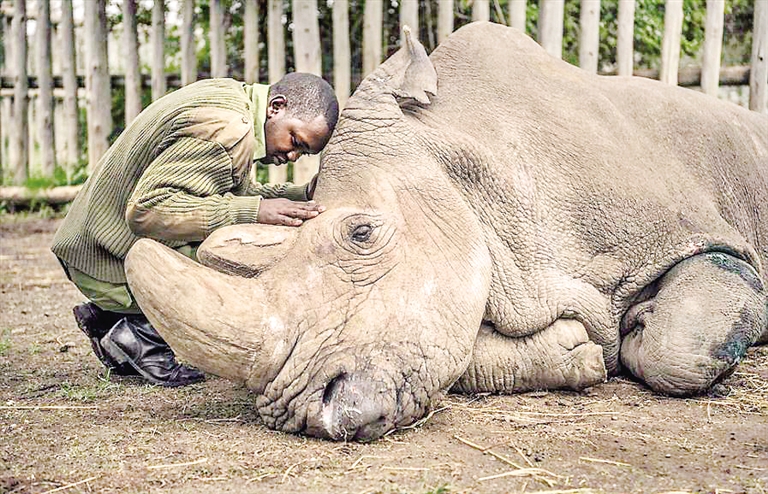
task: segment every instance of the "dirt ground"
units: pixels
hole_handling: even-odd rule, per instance
[[[246,389],[212,376],[204,383],[180,389],[155,388],[129,378],[106,378],[87,341],[74,324],[70,308],[84,299],[66,279],[48,248],[59,221],[35,216],[4,216],[0,219],[0,492],[317,492],[500,493],[523,492],[768,492],[768,347],[754,348],[736,373],[710,395],[692,399],[658,397],[631,380],[618,377],[584,392],[540,392],[509,396],[448,396],[430,417],[408,430],[398,431],[372,444],[334,443],[271,431],[264,427],[251,405],[252,399]]]

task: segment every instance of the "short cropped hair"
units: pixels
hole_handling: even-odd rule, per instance
[[[280,94],[286,97],[286,114],[308,122],[319,116],[323,116],[331,132],[334,128],[338,119],[339,111],[338,101],[330,84],[320,77],[309,73],[295,72],[287,74],[279,81],[271,86],[269,92],[269,99]]]

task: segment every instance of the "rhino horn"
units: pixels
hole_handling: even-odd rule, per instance
[[[262,280],[257,283],[246,278],[224,274],[204,266],[153,240],[141,239],[130,250],[125,264],[128,283],[141,309],[179,357],[207,372],[238,382],[246,382],[248,387],[258,392],[277,374],[283,362],[280,358],[289,348],[286,326],[278,314],[266,312],[269,285]],[[244,310],[232,310],[233,306]]]
[[[258,276],[273,266],[285,257],[291,249],[298,235],[298,228],[284,226],[257,224],[242,224],[222,228],[215,231],[204,241],[197,252],[198,260],[203,264],[225,273],[250,278]]]

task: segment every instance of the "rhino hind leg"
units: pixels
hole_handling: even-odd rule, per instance
[[[713,384],[730,373],[744,356],[748,348],[760,338],[766,327],[766,304],[764,287],[756,272],[748,263],[724,253],[712,252],[689,258],[677,264],[662,277],[651,290],[652,297],[631,307],[622,320],[623,339],[620,354],[622,364],[635,376],[643,381],[656,391],[675,396],[684,396],[704,392]]]
[[[558,319],[546,329],[526,337],[511,337],[500,333],[488,324],[481,325],[469,367],[454,385],[452,391],[466,393],[487,392],[510,393],[541,389],[572,389],[579,390],[603,382],[607,374],[604,363],[602,347],[590,341],[583,324],[573,319]]]

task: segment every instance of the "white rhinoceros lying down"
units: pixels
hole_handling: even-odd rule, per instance
[[[337,439],[372,439],[419,419],[443,392],[513,392],[534,389],[585,388],[625,369],[657,391],[679,396],[702,392],[735,367],[751,344],[767,341],[765,272],[768,252],[768,118],[693,91],[639,78],[597,77],[551,57],[520,31],[482,22],[461,28],[427,58],[423,47],[408,37],[405,47],[364,80],[346,106],[324,156],[315,198],[329,210],[297,229],[259,225],[232,226],[215,232],[201,247],[199,265],[152,240],[140,240],[128,254],[127,279],[146,314],[180,357],[208,372],[246,383],[257,395],[258,412],[269,427]]]

